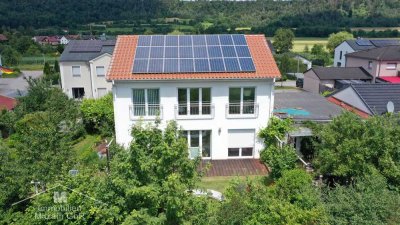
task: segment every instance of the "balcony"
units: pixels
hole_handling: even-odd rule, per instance
[[[183,104],[175,105],[175,117],[177,120],[192,119],[213,119],[214,117],[214,105],[209,103],[205,104],[195,104],[191,103],[190,105],[186,104]]]
[[[135,104],[129,106],[130,114],[130,119],[133,120],[137,120],[141,119],[146,120],[153,120],[157,118],[157,117],[161,119],[162,119],[163,115],[163,110],[162,105],[158,104]]]
[[[256,118],[258,117],[259,109],[259,104],[254,102],[242,102],[240,103],[230,103],[226,105],[226,118]]]

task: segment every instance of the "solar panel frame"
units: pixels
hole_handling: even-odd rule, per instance
[[[246,39],[244,35],[232,35],[225,34],[221,35],[187,35],[183,36],[175,35],[168,36],[168,35],[139,36],[138,45],[136,49],[133,69],[132,73],[191,73],[196,72],[200,73],[207,72],[254,72],[256,69]]]
[[[373,46],[373,44],[368,40],[362,39],[358,39],[357,41],[356,39],[356,43],[360,46]]]

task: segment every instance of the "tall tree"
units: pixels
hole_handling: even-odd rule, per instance
[[[273,39],[273,45],[277,52],[278,53],[285,53],[290,51],[293,47],[293,40],[295,36],[292,30],[290,29],[285,29],[281,28],[276,31],[274,36]]]
[[[327,48],[331,54],[333,53],[336,47],[344,41],[347,40],[354,39],[353,34],[345,31],[341,31],[341,32],[330,34],[328,39]]]

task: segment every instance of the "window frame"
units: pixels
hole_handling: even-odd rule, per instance
[[[183,133],[183,137],[186,138],[188,147],[189,158],[194,159],[194,157],[192,157],[190,152],[190,148],[199,148],[199,155],[201,159],[211,159],[212,151],[212,135],[213,133],[211,129],[209,129],[204,130],[184,130]],[[203,133],[204,131],[208,131],[210,135],[210,145],[209,156],[203,156]],[[191,136],[191,132],[198,132],[198,136],[199,146],[197,147],[192,147],[191,142],[192,141]]]
[[[131,95],[131,113],[130,111],[131,119],[133,119],[134,120],[139,118],[150,119],[154,119],[157,117],[162,117],[162,109],[161,102],[160,89],[158,88],[132,88]],[[134,91],[136,90],[144,90],[144,115],[135,115]],[[151,111],[149,105],[150,105],[148,95],[148,90],[157,90],[158,92],[158,104],[154,104],[154,105],[158,105],[159,111],[159,113],[155,115],[152,115],[148,113]]]
[[[232,116],[248,116],[252,117],[253,116],[257,116],[257,113],[258,109],[256,109],[257,105],[257,87],[253,86],[243,86],[239,87],[235,86],[231,86],[233,87],[229,87],[228,92],[228,100],[227,115]],[[250,89],[250,88],[254,90],[254,101],[253,99],[254,106],[253,113],[244,113],[245,110],[243,109],[245,108],[244,103],[247,102],[251,102],[249,101],[244,101],[244,90],[246,89]],[[231,113],[231,104],[236,104],[238,104],[233,102],[231,103],[230,98],[231,89],[235,89],[233,88],[240,88],[240,96],[239,109],[239,113]]]
[[[72,66],[71,68],[71,72],[73,77],[81,77],[81,66]],[[77,69],[75,68],[79,69],[79,74],[75,74],[74,72],[74,68]]]
[[[96,76],[99,77],[105,77],[106,71],[105,70],[105,66],[96,66],[95,68],[96,72]],[[97,68],[102,68],[103,70],[103,74],[99,74],[97,70],[99,69]]]
[[[386,66],[386,70],[397,70],[397,63],[387,63]]]
[[[177,90],[177,100],[176,117],[177,119],[194,118],[213,117],[212,93],[213,91],[211,87],[178,87]],[[197,89],[198,91],[198,100],[199,100],[197,104],[193,104],[191,100],[191,93],[192,89]],[[205,88],[209,90],[209,95],[210,99],[209,103],[203,101],[203,96]],[[185,91],[186,96],[186,100],[184,103],[180,103],[180,94],[179,94],[181,90]],[[198,109],[198,113],[192,113],[191,111],[192,107],[197,107]],[[182,107],[186,108],[185,113],[181,114],[180,109]],[[209,109],[206,111],[210,113],[205,114],[203,109],[208,106]]]

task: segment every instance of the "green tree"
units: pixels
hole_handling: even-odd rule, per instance
[[[114,133],[114,120],[113,99],[112,94],[110,93],[98,99],[84,99],[81,105],[81,109],[85,126],[88,132],[95,132],[99,133],[103,135],[110,136]]]
[[[344,41],[346,40],[353,39],[353,34],[345,31],[341,31],[341,32],[330,34],[328,39],[327,48],[331,54],[334,53],[335,48]]]
[[[398,124],[399,116],[395,115],[374,116],[366,120],[363,120],[353,113],[347,112],[336,118],[329,124],[323,126],[321,130],[317,134],[320,141],[316,143],[316,153],[315,164],[322,174],[330,174],[341,178],[346,181],[354,180],[360,177],[364,177],[375,170],[379,171],[388,181],[390,185],[400,186],[400,156],[398,153],[398,146],[400,146],[400,128]]]
[[[53,72],[52,68],[51,68],[49,63],[47,62],[45,62],[43,72],[44,75],[49,75]]]
[[[290,51],[293,47],[293,40],[295,36],[292,30],[290,29],[285,29],[281,28],[276,31],[274,36],[273,39],[273,45],[277,52],[278,53],[285,53]]]
[[[53,70],[54,72],[59,73],[60,72],[60,68],[58,60],[56,60],[54,61]]]
[[[330,224],[346,225],[355,224],[369,224],[373,225],[388,224],[400,224],[400,196],[397,192],[388,190],[385,178],[374,171],[372,174],[358,180],[356,183],[349,186],[338,186],[334,188],[327,188],[325,199],[327,210],[330,216],[329,219]]]
[[[11,47],[10,46],[6,46],[1,52],[2,60],[3,65],[8,66],[14,66],[18,65],[21,59],[21,54],[17,51]]]
[[[297,158],[296,151],[293,147],[286,145],[282,147],[274,146],[273,145],[268,147],[261,152],[261,160],[271,168],[271,171],[270,176],[274,179],[281,177],[284,171],[294,169],[296,166]]]

